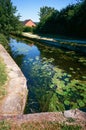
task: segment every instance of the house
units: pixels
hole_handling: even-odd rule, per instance
[[[35,27],[37,25],[30,19],[28,20],[23,21],[23,25],[30,27]]]

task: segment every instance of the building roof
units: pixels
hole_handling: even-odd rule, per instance
[[[37,24],[30,19],[28,19],[22,22],[24,24],[22,25],[26,25],[28,22],[32,22],[34,25],[35,27],[36,25]]]

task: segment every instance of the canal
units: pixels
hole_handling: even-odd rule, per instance
[[[61,111],[78,108],[84,111],[86,111],[86,58],[83,54],[75,52],[76,51],[71,51],[64,49],[58,48],[51,46],[45,45],[42,43],[31,41],[30,40],[15,38],[17,39],[11,38],[9,46],[10,46],[11,54],[13,58],[18,65],[21,69],[27,80],[27,86],[29,91],[28,94],[27,102],[26,106],[25,113],[47,112]]]

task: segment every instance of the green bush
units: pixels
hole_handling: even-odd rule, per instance
[[[23,31],[24,32],[32,32],[33,28],[34,27],[30,27],[24,26]]]
[[[8,41],[4,35],[2,34],[0,34],[0,44],[2,44],[5,48],[6,50],[8,46]]]

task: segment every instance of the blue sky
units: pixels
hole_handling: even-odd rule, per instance
[[[14,6],[16,6],[18,11],[16,12],[19,13],[21,16],[21,18],[19,19],[23,20],[27,19],[31,19],[35,22],[38,22],[39,20],[39,15],[38,14],[40,10],[40,7],[46,6],[53,7],[58,10],[59,10],[65,7],[70,4],[72,4],[76,2],[76,0],[11,0]]]

